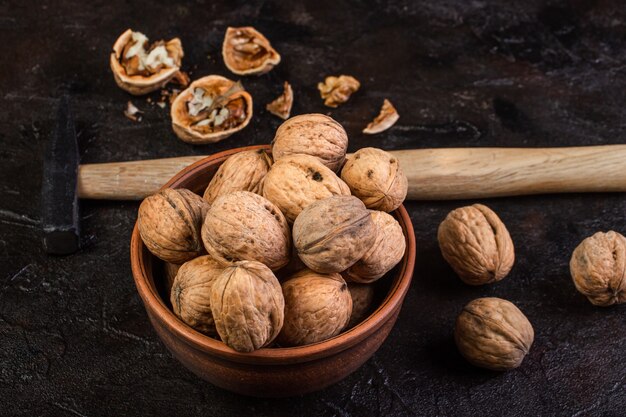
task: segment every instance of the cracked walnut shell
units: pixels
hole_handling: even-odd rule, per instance
[[[272,165],[272,160],[263,149],[238,152],[228,157],[222,164],[212,178],[204,193],[203,197],[207,202],[212,203],[218,196],[227,194],[237,191],[249,191],[260,195],[262,181]]]
[[[113,46],[113,50],[110,56],[110,66],[117,84],[121,88],[134,95],[143,95],[162,88],[172,79],[180,76],[180,69],[181,61],[184,55],[180,39],[176,38],[166,42],[159,41],[149,45],[148,39],[144,34],[128,29],[118,38]]]
[[[398,208],[406,197],[408,189],[408,181],[399,164],[399,160],[386,151],[376,148],[361,148],[347,160],[341,172],[341,177],[349,186],[353,195],[361,199],[367,208],[389,212]]]
[[[238,75],[249,75],[253,74],[260,75],[269,72],[272,68],[280,63],[281,58],[277,51],[272,47],[268,39],[252,27],[228,27],[225,36],[222,49],[222,54],[225,64],[229,70]]]
[[[321,114],[306,114],[293,117],[280,125],[272,142],[272,154],[275,162],[286,156],[296,154],[307,154],[317,158],[330,169],[336,172],[340,169],[344,162],[348,146],[348,137],[343,127],[332,118]]]
[[[275,115],[285,120],[289,118],[291,111],[293,103],[293,91],[291,86],[286,80],[284,83],[284,90],[282,94],[274,100],[266,105],[266,110]]]
[[[457,346],[461,354],[473,365],[493,370],[501,371],[515,368],[519,366],[530,349],[534,339],[534,330],[525,315],[511,302],[498,298],[479,298],[466,305],[456,321],[454,335]]]
[[[268,345],[276,338],[283,326],[285,302],[280,284],[270,269],[261,263],[254,261],[241,261],[224,269],[222,273],[215,279],[211,290],[210,303],[215,324],[220,337],[225,344],[239,352],[251,352]]]
[[[626,238],[618,232],[610,231],[605,233],[599,232],[583,240],[574,251],[570,263],[570,272],[577,290],[587,297],[592,304],[599,306],[607,306],[615,304],[626,303]]]
[[[379,113],[373,121],[369,123],[363,131],[364,134],[375,134],[380,133],[388,129],[394,125],[399,118],[399,116],[395,108],[388,99],[384,99],[382,107]]]
[[[335,336],[345,328],[349,321],[352,310],[352,300],[346,283],[339,273],[321,274],[308,269],[297,273],[282,284],[282,289],[285,301],[285,314],[284,325],[276,341],[282,346],[299,346],[319,342]]]
[[[288,264],[291,251],[290,231],[285,217],[275,205],[263,197],[248,191],[238,191],[233,193],[220,196],[213,202],[206,215],[202,230],[202,239],[208,254],[225,265],[235,261],[250,260],[260,261],[274,271]]]
[[[304,209],[296,219],[293,226],[293,240],[299,257],[312,270],[322,273],[340,272],[345,270],[357,262],[375,242],[376,236],[376,229],[370,213],[358,198],[351,196],[333,196],[311,204]]]
[[[178,94],[171,106],[172,127],[177,136],[183,141],[194,144],[202,144],[218,142],[239,131],[246,127],[251,119],[253,111],[253,104],[251,95],[238,83],[217,75],[210,75],[192,82],[188,88]]]
[[[318,83],[318,89],[320,92],[321,98],[324,99],[324,104],[329,107],[336,108],[341,104],[347,102],[351,95],[360,88],[360,84],[358,80],[352,76],[340,75],[339,77],[331,76],[326,77],[324,82]]]
[[[143,242],[151,253],[164,261],[179,264],[201,255],[204,251],[201,238],[201,228],[203,219],[209,205],[201,197],[186,189],[164,189],[155,194],[144,199],[139,207],[137,223],[138,229]]]
[[[297,154],[281,158],[274,164],[265,177],[263,184],[263,196],[275,204],[282,212],[289,222],[293,223],[302,210],[312,203],[334,195],[350,195],[350,189],[336,174],[324,165],[316,158],[309,155]]]

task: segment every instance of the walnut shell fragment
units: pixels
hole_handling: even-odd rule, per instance
[[[401,169],[398,159],[389,153],[377,148],[362,148],[348,159],[341,172],[341,177],[349,186],[353,195],[361,199],[367,208],[389,212],[398,208],[406,197],[408,189],[408,179]]]
[[[248,191],[239,191],[220,196],[213,202],[206,215],[202,230],[202,239],[208,254],[218,261],[226,265],[232,262],[246,260],[253,260],[261,262],[273,270],[277,270],[288,263],[291,252],[291,243],[289,227],[285,218],[278,208],[272,203],[263,197]]]
[[[282,94],[274,100],[266,105],[266,109],[271,113],[285,120],[289,118],[291,111],[293,103],[293,91],[291,86],[286,80],[284,83],[284,90]]]
[[[312,203],[334,195],[350,195],[350,189],[336,174],[324,165],[316,158],[309,155],[297,154],[281,158],[274,164],[265,177],[263,185],[263,196],[275,204],[285,216],[289,222],[293,223],[302,210]]]
[[[227,27],[222,49],[222,53],[225,64],[230,71],[239,75],[250,75],[254,74],[259,75],[269,72],[272,68],[280,63],[281,58],[277,51],[272,47],[268,39],[259,32],[254,27]]]
[[[272,160],[263,149],[239,152],[228,157],[222,164],[212,178],[204,193],[203,197],[207,202],[212,203],[218,196],[227,194],[237,191],[249,191],[255,193],[260,194],[262,181],[272,165]]]
[[[371,211],[371,215],[376,229],[376,238],[374,243],[367,251],[363,257],[346,271],[347,279],[354,282],[361,283],[371,283],[379,279],[399,263],[404,255],[406,248],[405,236],[400,225],[395,218],[387,213],[379,211]]]
[[[296,154],[307,154],[317,158],[330,169],[336,172],[340,169],[344,162],[348,146],[348,137],[343,127],[332,118],[321,114],[306,114],[293,117],[281,124],[277,130],[272,143],[272,154],[275,162],[286,156]]]
[[[215,324],[220,337],[224,343],[233,349],[240,352],[250,352],[261,348],[270,344],[279,333],[283,325],[285,303],[280,284],[270,269],[261,263],[254,261],[241,261],[224,269],[222,273],[215,279],[211,292],[210,303]]]
[[[336,108],[341,104],[347,102],[351,95],[360,88],[360,84],[358,80],[351,76],[341,75],[339,77],[331,76],[326,77],[324,82],[318,83],[318,89],[325,105],[332,108]]]
[[[457,346],[461,354],[473,365],[493,370],[501,371],[515,368],[519,366],[530,349],[534,339],[534,331],[531,324],[523,313],[511,302],[498,298],[479,298],[466,305],[457,319],[454,333]]]
[[[570,263],[570,272],[577,290],[588,298],[591,303],[598,306],[609,306],[615,304],[626,303],[626,238],[618,232],[610,231],[605,233],[599,232],[583,240],[574,251]]]
[[[388,129],[394,125],[397,121],[399,119],[399,115],[394,107],[388,99],[384,99],[382,107],[378,115],[373,121],[369,123],[362,133],[369,134],[376,134],[384,131]]]
[[[306,207],[295,220],[293,227],[293,239],[299,257],[312,270],[322,273],[340,272],[345,270],[357,262],[374,243],[376,236],[376,229],[370,213],[358,198],[351,196],[334,196],[315,202]]]
[[[348,282],[348,287],[352,301],[352,311],[349,322],[346,328],[351,328],[362,322],[366,318],[367,318],[372,310],[375,292],[374,290],[374,286],[367,284],[363,284]]]
[[[299,346],[319,342],[335,336],[345,328],[349,321],[352,310],[352,300],[346,283],[339,273],[322,274],[306,269],[296,274],[281,285],[285,301],[285,318],[283,327],[277,339],[278,343],[282,346]]]
[[[204,255],[191,260],[183,264],[178,271],[174,280],[170,294],[170,299],[173,311],[178,318],[194,329],[211,336],[217,335],[210,302],[211,292],[214,281],[223,272],[224,267],[208,255]]]
[[[513,243],[506,227],[495,213],[485,205],[475,204],[471,206],[459,208],[449,213],[438,229],[438,240],[442,255],[462,280],[469,285],[480,285],[495,282],[504,278],[512,268],[515,259]]]
[[[209,75],[195,81],[186,89],[178,94],[171,106],[172,127],[177,136],[183,141],[194,144],[202,144],[218,142],[239,131],[246,127],[251,119],[253,111],[253,104],[251,95],[243,89],[241,84],[217,75]]]
[[[164,189],[155,194],[144,199],[139,207],[137,223],[141,239],[151,253],[164,261],[179,264],[201,255],[204,251],[201,238],[201,228],[204,217],[209,205],[201,197],[186,189]]]
[[[159,41],[149,45],[148,39],[144,34],[128,29],[118,38],[113,46],[113,50],[110,56],[110,66],[117,85],[126,91],[134,95],[143,95],[162,88],[174,78],[178,76],[182,59],[184,55],[180,39],[176,38],[166,42]]]

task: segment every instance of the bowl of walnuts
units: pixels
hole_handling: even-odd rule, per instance
[[[375,148],[365,148],[346,156],[347,138],[341,125],[323,115],[302,115],[288,120],[279,129],[271,147],[264,145],[233,149],[204,158],[175,175],[160,191],[142,201],[131,241],[131,261],[134,280],[154,329],[173,356],[192,372],[213,384],[241,394],[264,397],[284,397],[316,391],[341,380],[361,366],[383,343],[396,321],[412,277],[415,259],[415,240],[410,218],[402,205],[406,191],[406,178],[391,155]]]

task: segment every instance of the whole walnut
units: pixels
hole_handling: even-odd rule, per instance
[[[144,199],[139,208],[137,221],[139,232],[143,242],[151,253],[164,261],[179,264],[201,255],[204,251],[201,238],[201,230],[203,218],[209,206],[201,197],[186,189],[164,189],[155,194]]]
[[[406,197],[408,189],[408,180],[399,165],[399,161],[392,154],[377,148],[362,148],[348,159],[341,172],[341,177],[348,185],[352,193],[363,201],[368,208],[389,212],[394,210],[400,206]]]
[[[583,240],[573,253],[570,263],[571,276],[578,291],[587,297],[592,304],[600,306],[607,306],[626,302],[626,238],[619,233],[612,231],[605,233],[599,232]]]
[[[170,293],[174,280],[178,271],[182,265],[180,264],[176,264],[165,262],[163,265],[163,274],[165,278],[165,282],[166,288],[167,293]]]
[[[213,336],[217,335],[213,318],[210,300],[211,290],[216,279],[222,272],[224,267],[208,255],[204,255],[187,262],[180,267],[172,285],[170,296],[173,312],[184,322],[193,328],[203,333]]]
[[[220,337],[224,343],[233,349],[240,352],[250,352],[268,345],[275,339],[283,326],[285,302],[280,284],[270,269],[261,263],[254,261],[240,261],[224,269],[222,273],[215,279],[211,292],[210,303],[216,327]]]
[[[345,270],[357,262],[375,242],[376,236],[376,229],[370,213],[358,198],[351,196],[335,196],[313,203],[304,209],[296,219],[293,226],[293,233],[294,245],[301,260],[312,270],[322,273],[340,272]]]
[[[367,317],[368,317],[372,309],[375,292],[374,290],[374,286],[369,284],[363,284],[348,282],[348,287],[352,301],[352,311],[347,328],[351,328],[362,322]]]
[[[303,209],[313,202],[335,195],[350,195],[350,189],[335,173],[324,165],[315,157],[303,154],[284,156],[274,164],[265,177],[263,184],[263,196],[275,204],[282,212],[289,222],[293,222]]]
[[[291,241],[289,227],[285,218],[278,208],[272,203],[261,196],[247,191],[239,191],[218,197],[208,210],[202,229],[202,240],[209,255],[225,265],[235,261],[248,260],[256,260],[266,265],[273,270],[277,270],[288,263],[291,250]]]
[[[534,340],[534,332],[531,324],[522,312],[511,302],[498,298],[479,298],[466,305],[457,319],[455,329],[455,340],[460,353],[471,363],[477,366],[493,370],[506,370],[515,368],[519,366],[528,352]]]
[[[367,251],[363,257],[346,271],[347,279],[354,282],[363,283],[370,283],[376,281],[384,275],[400,262],[405,252],[406,248],[405,236],[399,223],[390,214],[380,211],[372,210],[370,211],[376,230],[376,239],[374,243]]]
[[[211,180],[204,193],[203,197],[207,202],[212,203],[218,196],[230,193],[236,191],[249,191],[255,193],[260,194],[262,180],[269,170],[272,164],[272,160],[263,149],[239,152],[227,158],[219,168]]]
[[[506,227],[495,213],[485,205],[476,204],[460,208],[449,213],[438,229],[438,240],[442,254],[445,259],[464,282],[471,285],[480,285],[495,282],[501,280],[510,272],[515,259],[513,243]]]
[[[333,119],[321,114],[305,114],[290,118],[279,126],[272,142],[272,154],[275,162],[286,156],[296,154],[306,154],[316,157],[331,170],[338,171],[344,163],[348,145],[348,137],[343,127]]]
[[[352,307],[352,300],[346,283],[338,273],[322,274],[306,269],[296,274],[281,285],[285,300],[285,322],[276,342],[283,346],[299,346],[319,342],[337,335],[345,328],[350,318]]]

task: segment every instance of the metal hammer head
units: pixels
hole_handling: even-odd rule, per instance
[[[78,200],[77,191],[77,177],[79,158],[74,121],[68,97],[64,96],[60,101],[57,118],[57,126],[44,155],[44,162],[42,188],[42,220],[45,251],[50,254],[61,255],[70,254],[78,250],[80,245]]]

